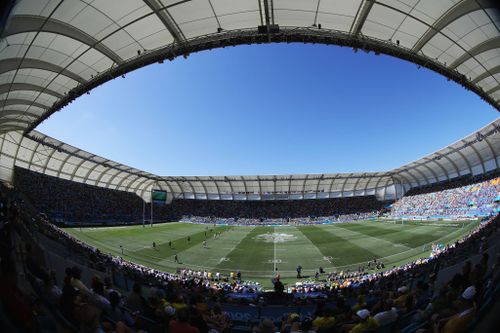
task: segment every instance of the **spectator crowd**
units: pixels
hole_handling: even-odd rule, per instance
[[[101,187],[88,185],[47,175],[17,167],[15,171],[15,185],[18,190],[26,195],[39,211],[48,214],[53,220],[80,223],[95,223],[99,222],[122,223],[138,221],[142,220],[143,200],[135,194],[129,192],[106,189]]]
[[[353,197],[322,199],[289,200],[255,201],[206,200],[199,200],[181,199],[175,200],[169,205],[174,213],[181,218],[188,216],[226,218],[251,219],[257,220],[274,219],[292,219],[329,217],[349,214],[370,213],[376,212],[382,209],[386,203],[379,201],[373,196],[360,196]]]
[[[256,201],[246,201],[175,199],[170,204],[154,206],[154,219],[158,221],[188,221],[210,223],[215,218],[223,223],[232,224],[236,221],[240,224],[250,224],[263,223],[274,224],[321,223],[325,221],[344,221],[377,216],[387,203],[379,201],[373,196],[324,199]],[[66,180],[17,167],[15,171],[15,187],[26,196],[36,207],[38,211],[46,213],[53,221],[65,223],[90,224],[142,223],[143,217],[143,211],[148,215],[144,218],[149,219],[151,210],[149,204],[144,204],[143,200],[133,193],[109,189]]]
[[[410,196],[429,193],[434,192],[438,192],[446,190],[465,186],[478,183],[496,178],[500,176],[500,170],[496,170],[483,174],[473,176],[467,175],[459,176],[449,180],[446,180],[428,185],[426,185],[415,187],[406,192],[405,195]]]
[[[153,331],[155,327],[168,332],[229,332],[235,323],[222,309],[227,302],[231,302],[230,294],[254,294],[258,297],[238,298],[236,302],[263,310],[271,304],[303,306],[314,305],[314,311],[308,315],[299,314],[292,310],[280,319],[264,319],[252,323],[254,332],[364,332],[388,325],[396,325],[432,332],[459,333],[468,328],[480,314],[481,309],[498,289],[500,278],[500,262],[497,250],[492,258],[484,251],[498,243],[500,220],[498,216],[489,219],[461,240],[442,248],[433,257],[420,259],[405,265],[381,271],[359,269],[353,272],[323,272],[313,281],[298,284],[291,288],[291,294],[286,293],[278,274],[273,278],[274,292],[264,293],[257,283],[245,282],[236,274],[228,277],[185,269],[174,275],[128,262],[120,258],[104,254],[67,234],[53,225],[45,215],[36,215],[28,202],[18,203],[14,190],[2,190],[2,201],[0,205],[1,268],[0,283],[1,319],[19,328],[24,332],[53,331],[59,313],[68,325],[79,328],[80,332],[118,332]],[[86,266],[67,267],[64,281],[56,281],[55,274],[48,269],[40,252],[44,250],[38,244],[40,235],[68,249],[71,256],[85,259]],[[103,270],[112,276],[124,276],[134,282],[131,292],[113,286],[113,279],[94,276],[88,285],[82,279],[82,269]],[[34,294],[40,299],[34,300],[25,294],[27,289],[20,287],[15,262],[20,257],[14,252],[23,247],[22,262],[26,267],[26,278],[31,284]],[[441,270],[464,261],[463,268],[441,287],[436,283]],[[483,257],[475,265],[468,259],[477,254]],[[495,181],[487,185],[472,185],[479,188],[496,186]],[[42,308],[57,309],[54,313],[47,313]],[[369,265],[378,265],[376,260]]]
[[[500,197],[500,178],[495,178],[481,182],[435,192],[413,195],[406,195],[398,201],[393,204],[392,215],[396,217],[447,217],[451,218],[464,217],[489,216],[496,214]]]
[[[281,225],[296,225],[319,224],[328,224],[361,220],[373,219],[379,217],[379,211],[372,211],[374,212],[357,213],[318,217],[285,218],[223,218],[213,217],[191,216],[184,216],[179,220],[183,222],[205,224],[240,225],[257,226]]]
[[[373,195],[341,198],[296,200],[248,201],[177,199],[166,205],[154,205],[154,216],[156,221],[181,221],[199,223],[213,223],[237,225],[283,225],[332,223],[375,218],[384,212],[388,203],[379,201]],[[16,167],[15,180],[16,188],[26,196],[35,206],[37,210],[46,213],[53,221],[66,223],[89,224],[103,223],[107,224],[142,223],[143,218],[150,218],[150,206],[134,193],[101,188],[58,178]],[[494,174],[479,178],[463,177],[447,182],[409,190],[405,196],[393,204],[390,214],[394,217],[447,217],[451,218],[464,217],[489,216],[497,212],[500,195],[500,177]],[[143,210],[149,215],[143,217]]]

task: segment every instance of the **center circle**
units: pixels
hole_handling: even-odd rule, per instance
[[[261,234],[256,236],[255,239],[258,240],[263,241],[267,243],[282,243],[295,240],[297,239],[297,237],[291,234],[283,233],[264,233],[266,234]]]

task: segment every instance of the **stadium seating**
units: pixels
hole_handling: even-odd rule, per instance
[[[0,299],[2,320],[19,331],[49,331],[56,326],[63,326],[70,331],[88,332],[97,329],[123,331],[127,329],[155,332],[165,331],[171,321],[186,310],[190,324],[204,331],[215,326],[218,321],[226,321],[238,332],[249,332],[254,327],[273,325],[279,330],[289,327],[316,325],[317,332],[347,332],[364,323],[374,323],[372,317],[383,310],[383,304],[389,300],[394,303],[399,318],[395,323],[379,328],[372,326],[366,330],[386,332],[396,328],[404,332],[412,332],[419,328],[432,329],[434,323],[446,324],[444,318],[461,310],[453,307],[453,299],[464,305],[473,304],[473,314],[466,327],[473,328],[489,309],[491,304],[499,297],[500,265],[497,246],[500,237],[498,216],[485,222],[462,240],[448,247],[435,258],[417,261],[378,273],[336,276],[332,284],[323,283],[311,288],[325,294],[327,299],[297,298],[278,293],[258,293],[259,297],[231,300],[227,296],[240,288],[244,281],[210,281],[196,273],[180,275],[163,273],[107,255],[73,238],[53,225],[42,215],[37,215],[28,202],[18,202],[19,195],[12,189],[2,188],[2,204],[1,245],[1,268]],[[50,249],[41,241],[42,236],[53,240],[83,257],[87,266],[100,269],[103,273],[93,273],[89,281],[83,278],[78,269],[67,269],[64,281],[56,281],[45,259]],[[114,287],[112,281],[118,281],[120,276],[143,286],[137,293],[141,312],[119,304],[121,315],[116,321],[109,306],[113,289],[119,291],[124,304],[130,304],[130,283]],[[476,255],[482,256],[477,264],[454,275],[441,286],[437,284],[439,275],[447,268],[457,265],[455,258],[462,256],[472,258]],[[16,270],[16,264],[22,266],[26,273],[18,279],[11,279]],[[322,326],[324,316],[334,316],[334,326]],[[227,314],[213,312],[219,302]],[[69,265],[76,266],[71,256],[63,260]],[[100,276],[111,277],[103,288]],[[29,301],[28,295],[36,296],[36,302]],[[360,309],[365,308],[370,311],[368,317]],[[84,266],[77,265],[84,270],[94,271]],[[26,281],[31,287],[19,286]],[[63,304],[74,304],[70,309]],[[495,254],[487,257],[486,252]],[[271,322],[263,320],[271,317]]]
[[[500,178],[494,178],[489,180],[444,190],[413,195],[406,195],[395,203],[391,212],[393,217],[436,218],[454,218],[490,216],[497,212],[498,204],[498,195],[500,192]]]
[[[190,215],[203,217],[212,216],[223,218],[249,218],[253,219],[266,218],[272,219],[295,218],[314,216],[318,217],[323,216],[329,216],[345,214],[371,212],[381,210],[385,203],[379,201],[373,196],[367,196],[363,197],[355,197],[328,199],[294,200],[272,201],[231,201],[209,200],[174,200],[171,205],[173,210],[178,217]]]
[[[500,176],[500,171],[495,170],[487,173],[474,176],[469,175],[465,175],[454,178],[450,180],[446,180],[436,183],[430,185],[426,185],[417,187],[411,189],[404,194],[407,196],[412,196],[420,194],[424,194],[433,192],[437,192],[456,188],[478,183],[496,178]]]
[[[113,224],[138,223],[142,222],[143,200],[136,195],[131,193],[103,188],[65,180],[17,167],[16,171],[15,184],[17,189],[35,206],[37,211],[46,213],[52,220],[67,223],[90,224]],[[154,218],[158,221],[176,221],[192,217],[206,218],[210,217],[251,219],[255,222],[266,219],[273,219],[274,223],[290,219],[305,218],[328,217],[344,220],[363,218],[376,216],[388,203],[379,201],[373,196],[313,200],[252,201],[200,200],[177,199],[166,205],[156,205],[154,209]],[[148,203],[145,211],[149,220],[150,207]]]
[[[107,189],[101,187],[88,185],[41,174],[34,171],[16,167],[15,172],[15,186],[21,192],[33,203],[39,212],[44,212],[54,220],[68,222],[90,224],[118,223],[137,222],[142,221],[143,200],[133,193]]]

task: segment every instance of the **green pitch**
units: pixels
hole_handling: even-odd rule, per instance
[[[364,221],[329,225],[289,226],[276,227],[268,226],[255,227],[247,226],[218,226],[173,222],[144,227],[140,226],[94,228],[70,228],[64,229],[69,233],[106,253],[120,256],[131,261],[168,272],[174,272],[179,268],[187,267],[198,270],[218,271],[225,274],[239,270],[243,278],[264,281],[268,281],[276,270],[288,281],[293,280],[296,274],[295,269],[299,263],[303,268],[303,275],[313,276],[321,265],[326,271],[356,269],[359,265],[375,258],[382,260],[387,267],[402,264],[411,260],[429,255],[432,243],[437,242],[447,244],[460,238],[478,225],[478,221],[455,222],[451,223],[438,221],[411,223],[405,223],[390,221]],[[178,263],[173,259],[177,253]],[[221,235],[214,239],[215,232]],[[206,248],[202,243],[206,239]],[[154,241],[157,247],[151,246]]]

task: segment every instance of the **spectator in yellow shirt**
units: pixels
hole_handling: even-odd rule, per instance
[[[475,315],[474,298],[476,294],[476,289],[474,286],[470,286],[463,292],[457,303],[458,309],[458,313],[452,316],[447,319],[442,320],[434,325],[434,333],[460,333],[465,332],[469,329],[469,325],[474,319]]]
[[[356,316],[358,319],[359,323],[353,326],[349,332],[350,333],[361,333],[365,332],[369,330],[376,329],[379,325],[375,319],[374,319],[370,316],[370,312],[366,309],[363,309],[356,312]]]
[[[365,308],[366,307],[366,303],[365,300],[364,295],[359,295],[357,301],[357,302],[354,306],[353,304],[352,311],[355,312],[356,312],[360,310]]]
[[[327,328],[329,328],[335,325],[335,317],[333,316],[333,312],[331,308],[326,308],[323,310],[323,314],[322,316],[318,316],[313,322],[313,327],[317,330]]]
[[[397,308],[401,308],[405,307],[408,296],[408,288],[405,286],[401,286],[403,287],[398,288],[399,297],[398,297],[394,300],[394,304]]]

